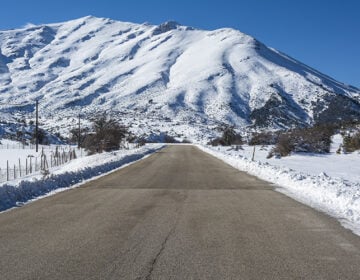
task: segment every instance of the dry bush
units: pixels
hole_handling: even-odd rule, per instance
[[[163,143],[178,143],[178,142],[174,137],[167,134],[165,134],[164,137],[163,141],[165,142]]]
[[[252,136],[249,142],[249,145],[253,146],[254,145],[274,145],[277,143],[279,136],[279,132],[258,132],[260,133],[256,133],[252,134]]]
[[[344,136],[343,141],[343,148],[345,152],[350,153],[360,149],[360,132],[355,133],[357,134],[352,135],[348,135]]]
[[[271,151],[268,157],[272,157],[273,155],[288,156],[294,149],[293,140],[292,142],[291,134],[289,133],[282,133],[278,138],[276,145]]]
[[[243,144],[242,136],[235,131],[233,126],[228,126],[226,125],[219,128],[222,132],[222,136],[214,139],[209,142],[210,145],[215,146],[221,145],[222,146],[239,145]]]
[[[107,117],[105,113],[94,120],[93,124],[93,128],[94,132],[87,135],[84,141],[84,147],[91,153],[116,150],[120,148],[120,144],[121,140],[125,137],[127,133],[127,129],[121,125],[115,120]]]
[[[296,129],[280,134],[276,145],[269,155],[270,157],[274,155],[286,156],[293,152],[318,153],[330,153],[331,137],[335,133],[334,127],[327,125],[322,125],[320,126],[316,126],[309,128],[300,129]]]

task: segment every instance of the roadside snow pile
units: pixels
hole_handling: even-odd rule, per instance
[[[342,178],[328,176],[325,172],[318,175],[310,175],[305,173],[281,166],[273,166],[266,162],[253,161],[243,156],[237,151],[222,147],[212,147],[199,145],[198,147],[204,151],[218,158],[232,166],[240,170],[256,176],[262,179],[273,183],[279,186],[275,189],[301,202],[326,213],[338,219],[344,227],[351,229],[355,233],[360,235],[360,182],[348,181]],[[305,161],[304,164],[309,164]]]
[[[72,187],[77,184],[83,183],[86,180],[93,179],[108,172],[140,159],[149,154],[153,153],[165,145],[160,144],[151,144],[135,149],[104,153],[76,159],[52,172],[50,176],[44,177],[40,175],[30,177],[20,180],[0,184],[0,212],[13,207],[19,206],[29,201],[48,194],[51,192],[62,189]]]

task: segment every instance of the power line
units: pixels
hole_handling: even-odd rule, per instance
[[[32,105],[35,103],[4,103],[0,102],[0,105],[11,106],[25,106]]]

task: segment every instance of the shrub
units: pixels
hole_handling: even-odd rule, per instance
[[[293,131],[294,149],[295,152],[301,152],[324,153],[330,153],[331,137],[334,133],[334,131],[331,127],[327,126],[315,126],[315,127]]]
[[[167,134],[165,134],[163,140],[164,143],[178,143],[178,141],[173,137]]]
[[[49,144],[49,141],[46,134],[45,130],[39,128],[37,137],[38,139],[38,143],[41,144],[45,145]],[[31,143],[34,144],[36,143],[36,133],[35,128],[31,136]]]
[[[81,147],[82,145],[85,140],[86,136],[88,132],[88,128],[81,128],[80,132],[80,136],[79,133],[79,129],[75,128],[70,130],[70,142],[75,143],[79,143]],[[55,135],[58,136],[60,138],[61,138],[60,133],[59,135]]]
[[[168,132],[162,132],[158,133],[152,133],[149,135],[143,137],[146,137],[146,142],[149,143],[178,143],[178,141],[172,136],[168,134],[166,133]]]
[[[93,133],[87,135],[84,141],[84,147],[91,153],[116,150],[120,148],[120,144],[121,140],[125,137],[127,133],[127,129],[121,125],[115,120],[107,117],[105,113],[96,119],[93,123]]]
[[[185,139],[182,140],[182,143],[187,144],[193,143],[190,141],[190,140],[185,138]]]
[[[233,126],[229,126],[225,125],[225,126],[219,128],[222,132],[222,136],[214,139],[209,142],[210,145],[215,146],[222,145],[220,146],[240,145],[243,143],[242,138],[240,134],[236,133]]]
[[[278,132],[261,132],[259,133],[254,133],[251,138],[249,142],[249,145],[274,145],[278,142],[279,134]]]
[[[328,153],[330,150],[331,141],[331,137],[334,133],[334,128],[331,126],[322,125],[320,126],[316,126],[309,128],[299,129],[295,129],[285,133],[280,134],[276,145],[269,155],[270,156],[277,154],[281,156],[286,156],[293,152],[321,153]]]
[[[138,144],[138,147],[143,146],[147,143],[146,139],[142,137],[140,139],[139,137],[136,143]]]
[[[344,136],[343,141],[343,147],[344,151],[350,153],[360,149],[360,132],[355,133],[357,134],[352,135],[348,135]]]
[[[278,140],[275,147],[270,152],[269,157],[272,157],[273,155],[288,156],[294,149],[294,145],[290,134],[284,133],[278,137]]]

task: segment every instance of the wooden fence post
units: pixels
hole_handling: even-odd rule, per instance
[[[19,176],[21,177],[22,176],[21,171],[21,161],[19,157]]]
[[[7,159],[7,181],[9,181],[9,163]]]

